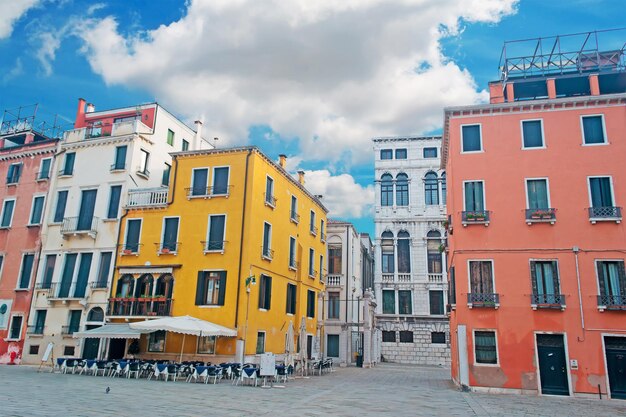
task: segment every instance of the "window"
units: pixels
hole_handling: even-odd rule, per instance
[[[384,231],[381,236],[381,240],[382,272],[385,273],[395,273],[394,262],[394,256],[395,248],[393,236],[393,233],[389,231]]]
[[[446,174],[447,173],[443,172],[440,179],[441,181],[441,200],[443,205],[446,205],[447,200],[447,196],[446,194],[447,190],[446,185]]]
[[[138,173],[142,174],[145,176],[149,176],[149,169],[148,171],[149,165],[150,154],[147,150],[141,149],[140,156],[140,164]]]
[[[168,129],[167,134],[167,144],[171,146],[174,146],[175,132],[170,129]]]
[[[127,222],[126,233],[126,237],[125,241],[124,250],[133,253],[139,252],[139,242],[141,227],[142,219],[128,219]]]
[[[328,319],[339,319],[340,311],[340,296],[339,292],[328,292]]]
[[[522,121],[522,127],[523,147],[524,149],[535,148],[540,148],[544,147],[542,120],[528,120],[526,121]]]
[[[291,198],[290,219],[296,223],[300,222],[299,221],[299,217],[297,213],[297,199],[295,196],[291,196]]]
[[[226,280],[226,271],[199,271],[198,275],[196,293],[196,305],[224,305],[225,300]]]
[[[189,149],[189,142],[187,140],[183,139],[182,142],[182,151],[188,151]]]
[[[54,272],[57,256],[55,253],[50,255],[46,255],[45,264],[43,272],[43,279],[41,285],[42,289],[48,289],[51,287],[52,279],[54,275]]]
[[[20,277],[18,285],[18,289],[28,289],[30,285],[31,278],[35,254],[23,254],[20,271]]]
[[[270,260],[272,259],[271,240],[271,236],[272,226],[268,223],[264,223],[262,253],[262,257]]]
[[[427,251],[428,273],[431,274],[442,274],[442,253],[440,247],[442,244],[441,237],[441,233],[438,231],[429,231],[427,234]]]
[[[402,343],[413,343],[413,336],[414,336],[412,331],[401,331],[403,330],[399,331],[399,342]]]
[[[227,195],[229,190],[229,167],[216,167],[213,171],[213,180],[212,195]]]
[[[125,145],[123,146],[117,146],[115,152],[115,158],[114,163],[112,167],[112,170],[124,170],[126,166],[127,146]]]
[[[398,294],[399,314],[412,314],[412,290],[398,290]]]
[[[193,170],[192,179],[192,183],[191,196],[204,196],[208,194],[208,168],[197,168]]]
[[[625,265],[623,260],[618,260],[614,261],[596,261],[597,274],[599,282],[599,286],[600,294],[599,305],[611,305],[626,306],[626,280]]]
[[[10,165],[7,174],[7,184],[17,184],[19,181],[21,175],[22,169],[22,163],[15,163]]]
[[[382,290],[383,300],[383,314],[395,314],[395,291],[393,290]]]
[[[310,233],[314,235],[318,234],[317,233],[317,230],[315,225],[316,221],[316,215],[314,211],[312,209],[310,212]]]
[[[456,292],[455,271],[455,267],[451,266],[449,270],[449,275],[448,296],[448,300],[451,305],[456,305]]]
[[[63,355],[69,357],[70,357],[74,356],[75,352],[75,346],[64,346],[63,349]]]
[[[164,166],[161,184],[163,186],[168,186],[169,184],[170,177],[171,173],[171,165],[167,163],[165,163]]]
[[[429,290],[430,314],[433,315],[441,315],[445,314],[444,306],[443,291],[441,290]]]
[[[59,191],[57,195],[56,206],[54,215],[53,220],[54,223],[61,223],[64,218],[68,194],[68,190],[62,190],[64,191]]]
[[[320,281],[323,281],[324,261],[323,255],[320,255],[319,258],[319,277]]]
[[[437,158],[437,156],[438,152],[436,147],[429,147],[423,149],[423,157],[426,158]]]
[[[329,245],[328,250],[328,262],[329,274],[342,274],[342,246],[338,245]]]
[[[39,180],[43,180],[51,178],[50,177],[50,172],[52,160],[51,158],[45,158],[41,160],[40,171],[39,171],[37,179]]]
[[[69,296],[71,286],[78,256],[78,254],[74,253],[68,253],[65,257],[65,261],[61,278],[60,287],[58,291],[58,298],[68,298]]]
[[[30,345],[29,348],[29,354],[32,355],[38,355],[39,353],[39,345]]]
[[[287,288],[286,312],[288,314],[295,314],[296,311],[297,289],[296,285],[287,283]]]
[[[257,337],[256,354],[261,354],[265,353],[265,332],[263,331],[258,331],[257,333]]]
[[[272,278],[266,275],[261,275],[259,291],[259,296],[258,307],[259,309],[270,310],[271,306],[271,300]]]
[[[446,344],[446,336],[445,332],[431,332],[431,343],[434,344]]]
[[[466,125],[462,127],[462,152],[478,152],[482,151],[481,129],[481,125]]]
[[[495,331],[474,331],[474,336],[475,352],[476,364],[497,364],[498,361],[497,357],[496,340]]]
[[[382,331],[382,342],[388,342],[395,343],[396,341],[396,332],[394,331]]]
[[[121,195],[122,187],[121,185],[115,185],[110,188],[109,204],[107,211],[107,219],[116,219],[118,215]]]
[[[33,198],[30,217],[29,225],[37,225],[41,224],[43,214],[43,210],[44,206],[45,196],[37,196]]]
[[[73,175],[73,174],[75,159],[76,154],[73,152],[69,152],[65,154],[64,164],[63,168],[61,172],[61,175],[69,176]]]
[[[557,265],[557,261],[537,261],[530,261],[532,293],[533,295],[533,304],[561,304],[558,271]]]
[[[310,318],[314,318],[315,316],[315,308],[316,296],[314,291],[312,290],[308,290],[307,293],[307,317]]]
[[[67,329],[68,329],[66,333],[70,335],[80,330],[80,321],[82,313],[82,311],[80,310],[70,310],[69,313],[68,325]]]
[[[19,340],[21,339],[23,319],[23,316],[19,315],[14,315],[11,319],[11,323],[10,323],[8,339],[13,340]]]
[[[215,354],[216,336],[199,336],[198,339],[197,354]]]
[[[308,272],[309,276],[313,277],[315,275],[314,266],[314,259],[315,253],[313,248],[310,248],[309,251],[309,267]]]
[[[393,177],[389,174],[384,174],[381,178],[381,206],[393,206]]]
[[[85,297],[87,287],[89,278],[89,274],[93,257],[93,253],[80,253],[80,262],[79,266],[75,285],[73,298],[81,298]]]
[[[325,223],[323,219],[320,219],[320,235],[321,241],[325,241]]]
[[[424,178],[425,190],[425,205],[439,205],[439,195],[438,178],[436,173],[431,171],[426,174]]]
[[[402,148],[400,149],[396,149],[395,152],[395,159],[407,159],[407,149]]]
[[[593,116],[582,116],[583,143],[587,145],[592,144],[602,144],[606,143],[606,137],[604,129],[604,121],[602,115],[595,115]]]
[[[225,221],[226,215],[209,215],[209,223],[208,240],[206,248],[206,251],[224,251],[225,227]]]
[[[12,299],[6,300],[7,299],[0,301],[0,328],[1,330],[5,330],[8,328],[12,303],[14,301],[10,300]]]
[[[166,332],[161,330],[149,333],[148,350],[150,352],[164,352],[165,344]]]
[[[611,179],[610,177],[591,177],[589,180],[590,195],[592,208],[596,208],[599,209],[605,207],[614,207]],[[600,209],[595,211],[601,211]]]
[[[527,209],[548,209],[550,206],[547,181],[546,179],[530,179],[526,180],[528,205]]]
[[[380,152],[380,159],[383,160],[388,160],[393,159],[393,153],[392,149],[382,149]]]
[[[161,247],[160,249],[162,253],[175,252],[177,251],[178,242],[177,241],[178,237],[179,221],[180,219],[177,217],[165,217],[163,223],[163,231]]]
[[[493,265],[491,261],[469,261],[470,275],[470,292],[477,294],[490,294],[494,293],[493,278],[493,273],[492,271]]]
[[[483,181],[470,181],[464,183],[464,203],[465,211],[479,212],[485,210],[483,187]]]
[[[293,269],[296,269],[296,240],[294,237],[290,237],[289,240],[289,267]]]
[[[329,357],[338,358],[339,356],[339,335],[334,335],[328,334],[327,337],[327,344],[326,355]]]
[[[271,177],[267,176],[266,180],[265,203],[273,208],[275,204],[274,191],[274,181]]]
[[[14,198],[9,200],[4,200],[0,225],[0,228],[9,228],[11,227],[14,208],[15,206],[15,202]]]
[[[108,283],[109,277],[110,268],[112,256],[112,252],[101,252],[97,278],[96,285],[97,288],[106,288]]]
[[[411,242],[409,233],[405,231],[399,231],[397,238],[397,249],[398,253],[397,257],[398,267],[398,272],[407,274],[411,272],[410,246],[410,242]]]
[[[407,174],[401,173],[396,176],[396,206],[409,206],[409,183]]]

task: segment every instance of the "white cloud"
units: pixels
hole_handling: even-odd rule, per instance
[[[14,66],[2,76],[2,84],[6,84],[10,81],[19,76],[23,74],[23,66],[22,61],[20,57],[17,57]]]
[[[327,170],[315,170],[313,171],[305,171],[305,186],[313,195],[323,195],[322,202],[329,210],[328,216],[336,218],[360,218],[370,215],[374,204],[374,187],[370,185],[364,187],[357,183],[351,175],[347,174],[342,174],[334,176]]]
[[[5,0],[0,2],[0,39],[8,38],[12,33],[14,24],[30,9],[36,6],[40,3],[40,0]]]

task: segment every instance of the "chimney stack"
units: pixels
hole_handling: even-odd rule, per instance
[[[75,129],[80,127],[84,124],[85,104],[86,103],[85,99],[79,97],[78,101],[78,105],[74,126]]]
[[[196,128],[196,132],[192,143],[192,150],[197,150],[200,148],[200,144],[202,140],[202,128],[203,124],[201,120],[196,120],[194,123]]]
[[[90,103],[88,103],[86,109],[85,113],[93,113],[95,111],[95,107],[94,104]]]
[[[285,169],[287,156],[284,154],[280,154],[279,157],[279,164],[281,168]]]
[[[297,172],[298,174],[298,180],[300,184],[304,186],[305,182],[304,176],[305,178],[305,172],[301,170]]]

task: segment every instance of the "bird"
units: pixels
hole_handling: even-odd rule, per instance
[[[105,392],[107,395],[110,391],[110,387],[107,387],[105,391]]]

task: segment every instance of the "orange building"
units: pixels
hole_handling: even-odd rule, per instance
[[[502,79],[490,84],[490,104],[451,108],[445,110],[442,166],[447,172],[448,247],[452,375],[455,382],[475,390],[603,397],[626,399],[626,228],[622,220],[622,205],[626,204],[626,71],[623,50],[578,50],[572,54],[558,49],[561,42],[575,38],[535,39],[527,57],[509,57],[505,52],[521,44],[506,44],[501,67]],[[551,55],[532,54],[536,44],[547,45]]]

